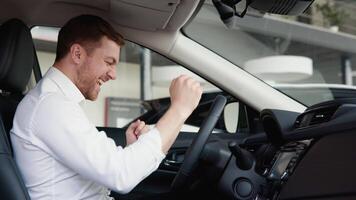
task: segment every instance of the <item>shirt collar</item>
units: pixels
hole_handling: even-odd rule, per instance
[[[74,101],[78,103],[80,103],[84,102],[85,98],[78,88],[75,85],[65,74],[58,69],[54,67],[50,67],[45,76],[54,81],[58,86],[61,90],[65,96]]]

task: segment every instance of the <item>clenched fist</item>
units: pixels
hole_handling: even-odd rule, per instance
[[[139,137],[141,135],[149,131],[149,129],[148,125],[146,125],[144,121],[138,120],[132,123],[131,123],[126,131],[126,145],[129,145],[135,142]]]
[[[200,100],[202,93],[202,87],[201,87],[199,82],[186,75],[181,75],[173,80],[169,88],[171,100],[171,106],[184,117],[188,117],[193,111],[197,106]]]

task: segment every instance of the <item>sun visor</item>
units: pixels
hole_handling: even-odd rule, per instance
[[[133,28],[144,30],[150,30],[152,31],[165,28],[180,2],[180,0],[111,0],[110,12],[112,17],[113,21],[121,25]]]

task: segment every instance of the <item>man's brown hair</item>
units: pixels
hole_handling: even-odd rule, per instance
[[[55,61],[58,61],[65,57],[70,50],[70,47],[75,43],[82,45],[88,53],[94,48],[98,46],[101,39],[104,36],[118,44],[120,46],[124,45],[124,39],[108,22],[97,16],[91,15],[80,15],[69,20],[59,31],[57,47],[56,57]]]

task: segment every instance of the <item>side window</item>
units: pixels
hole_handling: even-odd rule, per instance
[[[258,112],[242,102],[240,102],[235,98],[228,94],[222,91],[214,92],[209,92],[203,93],[201,100],[198,106],[191,116],[187,119],[186,124],[192,125],[198,127],[208,115],[208,111],[214,100],[217,95],[224,95],[227,99],[227,103],[223,111],[223,113],[220,117],[215,127],[214,133],[225,133],[236,134],[249,135],[258,133],[262,131],[262,127],[261,123],[259,119],[259,112]]]
[[[169,87],[171,80],[181,74],[187,74],[200,81],[204,91],[200,104],[188,119],[182,129],[182,131],[191,132],[197,132],[200,125],[207,115],[212,102],[216,95],[225,95],[228,99],[228,103],[225,108],[224,112],[216,126],[215,132],[234,133],[253,133],[258,132],[258,113],[254,111],[247,106],[237,100],[191,72],[183,67],[156,53],[131,42],[127,41],[120,51],[120,63],[116,66],[117,74],[117,79],[109,81],[102,86],[97,101],[87,101],[83,108],[89,118],[96,126],[121,128],[126,126],[134,119],[139,118],[145,121],[149,124],[155,124],[168,107],[170,102],[169,95]],[[56,43],[59,29],[47,27],[34,27],[31,31],[33,36],[42,75],[44,75],[53,64],[55,59]]]
[[[96,101],[87,101],[83,107],[88,117],[96,126],[115,127],[125,127],[130,122],[138,117],[149,123],[155,123],[169,105],[169,87],[171,80],[181,74],[188,74],[201,82],[205,92],[218,92],[220,90],[183,67],[156,53],[126,40],[126,44],[121,48],[120,55],[120,63],[116,66],[117,74],[117,78],[104,84]],[[34,39],[35,45],[39,60],[42,76],[53,65],[55,58],[56,42],[59,29],[46,27],[35,27],[31,30]],[[183,126],[183,131],[197,132],[200,124],[188,123]]]

